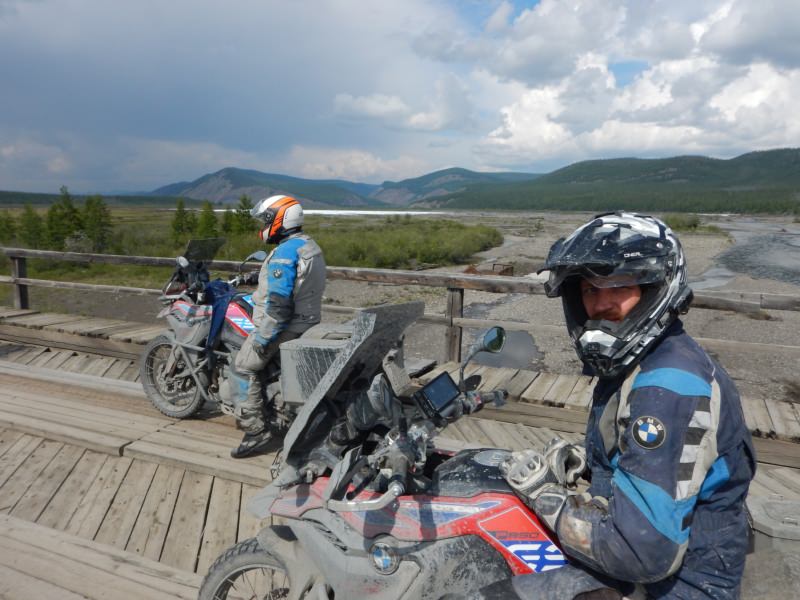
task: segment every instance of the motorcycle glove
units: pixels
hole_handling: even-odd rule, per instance
[[[535,450],[530,449],[512,453],[508,459],[501,464],[500,469],[505,479],[518,495],[537,515],[551,530],[555,530],[558,518],[570,493],[560,482],[549,466],[544,456]]]
[[[558,483],[567,487],[574,487],[578,479],[587,473],[587,461],[585,448],[578,445],[571,444],[561,438],[555,437],[545,447],[544,452],[545,462],[555,476]]]
[[[569,497],[575,495],[560,484],[548,484],[540,488],[535,498],[532,499],[529,505],[538,517],[551,531],[556,532],[559,518]]]
[[[511,487],[518,493],[526,497],[533,497],[538,489],[549,483],[559,483],[548,466],[543,455],[538,451],[531,449],[513,452],[500,466],[501,472]]]

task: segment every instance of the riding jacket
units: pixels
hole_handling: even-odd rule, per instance
[[[317,243],[304,233],[295,233],[282,240],[263,263],[260,271],[257,290],[253,294],[254,307],[253,320],[262,345],[271,342],[283,331],[300,334],[321,321],[321,306],[326,280],[326,266],[322,252]]]
[[[748,543],[749,528],[744,502],[756,465],[751,436],[745,424],[738,392],[728,374],[697,345],[677,319],[632,372],[615,379],[601,379],[595,388],[587,427],[586,448],[592,481],[587,495],[570,497],[558,521],[558,536],[567,553],[591,568],[619,580],[644,584],[650,598],[737,599]]]

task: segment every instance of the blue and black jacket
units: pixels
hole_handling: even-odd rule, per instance
[[[264,262],[259,277],[258,287],[253,296],[254,307],[253,318],[259,342],[263,345],[274,341],[283,330],[299,335],[320,321],[322,300],[325,287],[326,265],[320,247],[308,236],[302,233],[296,233],[281,241]]]
[[[677,320],[633,372],[617,379],[601,380],[595,389],[586,435],[587,455],[591,472],[589,494],[569,500],[557,524],[560,539],[568,553],[596,570],[623,581],[643,583],[653,598],[737,598],[748,544],[748,525],[744,502],[755,468],[755,455],[750,434],[744,422],[739,395],[728,374],[698,346]]]

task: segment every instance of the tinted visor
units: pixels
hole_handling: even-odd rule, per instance
[[[549,279],[545,287],[548,296],[555,297],[561,295],[561,286],[566,280],[574,278],[581,278],[586,280],[594,286],[600,288],[626,287],[636,285],[644,285],[662,282],[667,278],[666,258],[662,256],[629,261],[617,265],[599,264],[566,265],[553,267],[550,271]]]

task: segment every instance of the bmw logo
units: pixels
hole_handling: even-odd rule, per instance
[[[395,572],[399,568],[400,558],[396,549],[383,542],[376,542],[370,549],[370,556],[372,561],[372,565],[378,573],[385,575],[389,575]]]
[[[632,436],[634,441],[641,447],[647,449],[654,449],[660,447],[663,443],[666,436],[666,430],[662,422],[655,417],[649,416],[642,416],[635,420],[632,427]]]

